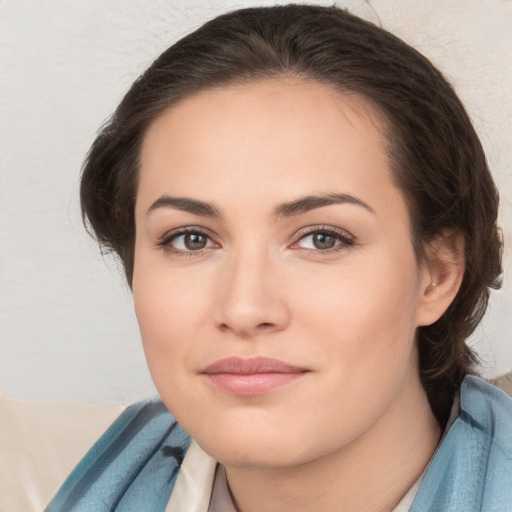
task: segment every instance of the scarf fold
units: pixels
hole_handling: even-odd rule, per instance
[[[45,512],[123,512],[164,511],[186,452],[190,444],[190,438],[169,413],[161,401],[157,400],[136,404],[128,408],[97,442],[76,467],[47,507]]]
[[[473,376],[466,376],[461,387],[459,413],[430,462],[424,480],[409,512],[436,511],[475,512],[505,512],[512,511],[512,400],[510,396],[481,379]]]

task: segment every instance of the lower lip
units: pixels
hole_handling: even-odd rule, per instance
[[[243,374],[226,373],[210,374],[205,375],[213,385],[225,392],[233,395],[244,396],[253,396],[267,393],[299,379],[304,376],[306,372],[279,373],[265,373]]]

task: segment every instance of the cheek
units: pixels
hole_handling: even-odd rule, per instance
[[[357,368],[367,372],[369,366],[378,369],[388,361],[393,365],[394,355],[401,354],[400,360],[410,352],[416,328],[416,313],[420,277],[414,256],[398,259],[391,254],[376,253],[367,258],[358,260],[358,264],[334,269],[297,281],[296,288],[291,295],[295,303],[295,319],[301,325],[300,329],[309,332],[309,338],[318,340],[318,350],[333,354],[338,354],[340,363],[350,367],[352,373]]]
[[[192,345],[192,340],[197,339],[200,335],[199,331],[201,323],[197,319],[204,317],[207,309],[204,299],[204,294],[198,290],[198,283],[172,272],[163,271],[154,265],[144,265],[144,261],[139,261],[134,272],[133,288],[134,304],[148,366],[157,387],[162,379],[171,380],[173,375],[177,375],[186,367],[187,355]]]
[[[318,416],[324,414],[332,420],[333,429],[346,427],[338,420],[350,411],[356,430],[382,411],[392,400],[415,365],[415,319],[418,275],[414,260],[395,266],[393,260],[380,258],[380,266],[373,266],[373,272],[352,268],[350,272],[333,272],[331,277],[301,283],[302,290],[296,290],[298,296],[302,296],[301,305],[296,307],[297,330],[302,336],[297,336],[318,362],[324,385],[314,402]]]
[[[189,396],[190,391],[185,384],[189,378],[191,336],[198,336],[197,332],[193,332],[191,328],[192,323],[189,319],[191,306],[187,297],[180,301],[178,293],[170,292],[171,288],[164,286],[160,279],[156,282],[150,279],[145,279],[136,283],[134,278],[134,298],[136,315],[138,321],[147,365],[156,388],[168,408],[177,419],[181,419],[182,412],[187,410],[187,401],[182,398]]]

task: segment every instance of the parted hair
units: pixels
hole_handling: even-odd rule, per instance
[[[340,8],[292,4],[283,6],[243,9],[219,16],[172,45],[135,81],[108,122],[102,127],[84,162],[81,183],[81,202],[84,221],[103,248],[117,254],[123,264],[127,280],[131,286],[134,261],[135,229],[134,213],[141,145],[149,125],[168,108],[187,97],[204,90],[239,83],[290,76],[328,84],[343,93],[361,95],[377,108],[384,120],[393,176],[406,201],[411,219],[413,244],[419,261],[425,258],[427,242],[447,232],[462,234],[465,242],[465,273],[457,296],[442,317],[434,324],[418,328],[420,375],[432,409],[441,425],[445,424],[454,394],[466,374],[474,371],[476,356],[467,344],[467,339],[481,319],[487,306],[490,289],[500,286],[502,243],[497,223],[498,197],[480,141],[462,104],[451,86],[429,60],[391,33]]]

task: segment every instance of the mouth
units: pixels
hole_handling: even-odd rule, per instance
[[[254,396],[268,393],[287,384],[294,382],[307,374],[309,370],[291,365],[275,359],[260,357],[245,359],[236,357],[232,357],[217,361],[206,368],[201,372],[213,386],[226,393],[239,396]]]

